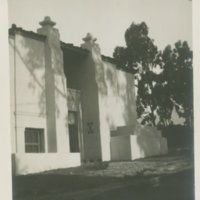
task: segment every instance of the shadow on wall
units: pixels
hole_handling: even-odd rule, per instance
[[[106,79],[106,74],[104,66],[102,62],[97,62],[96,78],[96,79],[98,86],[99,91],[101,95],[102,96],[106,96],[104,97],[108,96],[108,91],[107,82],[111,82],[110,83],[112,82],[112,73],[111,72],[111,77],[110,77],[111,79]]]
[[[25,173],[29,171],[30,170],[29,167],[30,166],[28,166],[23,163],[21,163],[21,159],[19,159],[14,153],[13,157],[12,164],[14,168],[13,171],[13,175],[12,173],[13,177],[17,175],[18,171],[24,172]]]
[[[141,153],[142,157],[146,157],[156,155],[160,155],[162,154],[161,149],[161,147],[160,138],[156,138],[155,135],[153,138],[150,134],[150,136],[141,134],[139,134],[137,138],[137,143],[140,148]]]
[[[12,175],[15,175],[16,171],[16,165],[15,154],[12,153],[11,156],[12,170]]]
[[[123,100],[125,103],[125,109],[123,115],[125,120],[127,124],[136,125],[136,117],[137,119],[136,106],[135,96],[134,87],[134,74],[123,72],[126,73],[126,85],[124,89],[125,89],[126,93],[127,96],[123,96]]]
[[[72,89],[81,90],[82,85],[81,81],[83,78],[83,64],[88,56],[89,52],[88,51],[84,51],[83,53],[83,50],[79,51],[75,51],[73,48],[73,45],[71,48],[71,46],[69,47],[62,47],[64,62],[64,71],[65,75],[67,78],[67,87]]]
[[[11,47],[15,50],[16,58],[19,58],[24,65],[28,71],[30,75],[30,79],[28,83],[27,82],[27,87],[31,90],[34,95],[39,87],[40,88],[40,92],[38,92],[38,102],[33,102],[37,104],[38,104],[40,111],[38,116],[42,116],[46,115],[46,105],[45,74],[45,62],[45,48],[42,43],[40,44],[34,40],[29,38],[23,37],[25,38],[21,39],[19,44],[21,48],[18,48],[18,46],[19,45],[15,46],[10,42],[9,42]],[[62,75],[62,71],[59,66],[62,66],[62,61],[59,55],[55,54],[54,55],[54,59],[57,64],[56,66],[53,70],[54,75]],[[55,98],[61,97],[67,99],[67,95],[60,90],[56,85],[58,80],[56,78],[55,82],[51,86],[50,90],[55,90]],[[57,115],[59,116],[60,112],[59,107],[56,102],[55,100],[55,107]],[[65,82],[61,80],[64,88],[66,88]],[[13,66],[17,68],[19,66]],[[22,53],[25,52],[24,54]]]
[[[86,159],[88,159],[91,161],[97,160],[101,160],[102,158],[101,148],[102,149],[100,141],[100,116],[98,93],[98,87],[95,78],[95,69],[94,67],[95,65],[92,59],[90,54],[83,63],[81,71],[82,76],[81,83],[81,101],[82,107],[83,121],[84,143]],[[92,123],[91,134],[90,131],[89,124]]]
[[[109,99],[113,98],[114,102],[109,102],[109,100],[107,101],[108,103],[109,109],[115,107],[115,111],[111,109],[111,110],[107,112],[106,117],[106,119],[109,124],[111,129],[116,127],[117,126],[126,126],[135,125],[136,117],[136,109],[134,89],[134,75],[130,73],[117,69],[116,65],[103,61],[99,62],[97,62],[96,79],[98,86],[99,92],[102,99],[111,98]],[[119,117],[123,122],[116,124],[114,117],[115,119],[117,114]],[[116,105],[113,104],[115,103]]]
[[[99,123],[99,104],[97,84],[95,80],[95,64],[93,60],[89,51],[82,49],[76,49],[76,47],[70,46],[63,47],[64,61],[64,68],[65,74],[67,78],[67,87],[71,89],[80,90],[80,97],[82,116],[83,140],[82,139],[84,151],[82,153],[82,157],[84,161],[88,160],[92,161],[101,159],[100,134],[99,136],[100,130]]]
[[[14,45],[9,41],[10,46],[14,49],[14,55],[15,53],[14,60],[15,58],[14,65],[15,70],[16,68],[16,72],[17,74],[18,69],[19,71],[16,59],[20,59],[20,60],[24,65],[28,71],[31,79],[27,83],[27,87],[31,90],[34,95],[36,91],[36,88],[39,88],[41,92],[39,93],[38,94],[38,102],[33,102],[33,104],[38,104],[40,111],[39,116],[41,116],[46,115],[45,98],[45,89],[44,80],[45,82],[44,73],[39,79],[36,72],[41,71],[44,66],[44,61],[42,56],[44,53],[44,49],[40,48],[39,49],[36,42],[36,46],[33,41],[31,44],[31,41],[27,42],[25,40],[21,40],[20,43],[21,48],[24,48],[27,54],[23,55],[22,53],[14,43]]]
[[[162,136],[162,132],[155,127],[151,126],[141,126],[138,122],[137,125],[136,133],[137,137],[137,142],[139,146],[143,152],[144,156],[163,155],[168,153],[168,142],[166,138]]]
[[[165,154],[167,153],[167,147],[166,140],[161,136],[161,132],[154,127],[147,126],[143,127],[137,122],[137,117],[135,96],[134,89],[134,74],[124,71],[117,69],[115,65],[108,63],[104,62],[97,65],[97,80],[99,92],[102,100],[105,104],[106,109],[104,112],[107,124],[109,124],[110,131],[116,131],[116,133],[122,136],[129,135],[135,135],[136,137],[137,148],[135,147],[139,152],[138,156],[144,157],[149,156]],[[115,100],[114,102],[110,101],[109,98],[114,98]],[[116,118],[121,119],[116,121]]]

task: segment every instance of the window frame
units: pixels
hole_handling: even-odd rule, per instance
[[[44,129],[42,128],[34,128],[26,127],[24,133],[24,138],[25,146],[24,144],[25,149],[25,153],[44,153],[45,151],[44,133]],[[30,141],[31,139],[35,140],[36,138],[36,141]],[[33,149],[35,146],[37,150],[35,150]],[[32,146],[32,149],[33,150],[31,150],[27,148],[31,148]]]

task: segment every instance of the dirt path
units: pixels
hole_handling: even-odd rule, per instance
[[[193,200],[193,162],[191,156],[188,152],[178,151],[167,156],[147,158],[129,162],[116,162],[97,164],[88,164],[84,166],[75,168],[54,170],[34,175],[22,176],[14,177],[13,181],[14,195],[14,200],[90,200],[108,200],[112,199],[121,200],[129,199],[144,200],[148,199],[157,200]]]

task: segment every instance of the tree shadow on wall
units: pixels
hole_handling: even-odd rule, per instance
[[[45,100],[45,95],[44,72],[42,72],[44,65],[44,61],[42,57],[43,53],[44,52],[42,48],[38,48],[37,43],[32,42],[30,45],[31,41],[27,42],[23,41],[25,40],[21,40],[19,44],[20,45],[19,49],[14,43],[14,45],[10,42],[9,42],[11,47],[14,51],[14,64],[15,72],[14,76],[16,76],[16,81],[20,78],[18,74],[21,68],[24,66],[29,73],[30,74],[29,78],[31,79],[27,82],[27,88],[31,90],[33,95],[35,95],[36,91],[39,90],[37,96],[38,94],[38,101],[36,102],[32,102],[34,100],[30,99],[31,102],[25,102],[24,101],[24,105],[28,104],[33,105],[31,104],[38,106],[39,108],[39,113],[35,113],[41,116],[42,116],[46,115]],[[18,58],[22,63],[22,65],[18,65]],[[23,48],[25,51],[24,55],[20,49],[21,48]],[[18,88],[17,83],[15,83],[14,82],[15,86],[13,86]],[[25,87],[23,86],[19,85],[19,87]],[[40,75],[40,78],[37,76]],[[19,97],[22,98],[23,101],[23,97]]]
[[[114,107],[122,112],[120,113],[119,114],[122,122],[121,122],[120,126],[131,126],[135,125],[136,119],[136,105],[135,101],[134,84],[134,75],[119,69],[113,64],[105,62],[106,61],[102,61],[97,63],[96,72],[96,79],[100,95],[103,99],[114,98],[117,103],[117,105],[107,105],[108,109]],[[116,114],[117,113],[113,113],[107,112],[106,119],[109,124],[111,128],[116,128],[116,124],[113,119]]]
[[[46,101],[48,97],[46,94],[46,88],[48,85],[45,86],[45,75],[46,71],[45,67],[45,49],[44,42],[39,41],[24,37],[18,42],[16,46],[9,42],[10,45],[13,49],[15,53],[14,59],[19,59],[22,63],[21,67],[16,60],[14,62],[16,73],[18,73],[19,68],[25,67],[29,74],[29,79],[27,83],[27,88],[31,90],[33,95],[37,95],[37,100],[31,103],[38,107],[40,113],[36,113],[34,109],[32,112],[40,117],[46,116],[48,112],[46,109]],[[66,100],[67,97],[65,92],[56,86],[60,83],[57,81],[62,82],[62,88],[66,88],[66,84],[63,75],[64,74],[60,66],[62,66],[63,61],[59,55],[53,54],[54,58],[56,63],[57,63],[56,67],[52,71],[55,76],[60,76],[60,80],[56,79],[55,83],[51,83],[50,90],[55,91],[55,97],[56,99],[60,98],[64,98]],[[58,117],[60,113],[60,109],[57,103],[59,101],[54,100],[55,107],[55,111]]]

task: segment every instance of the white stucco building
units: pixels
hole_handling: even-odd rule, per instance
[[[49,17],[45,17],[45,19],[40,23],[41,27],[35,32],[27,31],[13,25],[9,31],[11,98],[12,156],[13,168],[14,174],[25,174],[38,172],[52,169],[78,166],[86,162],[118,160],[131,160],[142,157],[167,153],[167,144],[166,139],[162,137],[160,132],[151,127],[142,127],[137,123],[136,116],[136,110],[134,88],[134,76],[131,72],[120,69],[116,66],[114,59],[101,55],[99,46],[95,43],[96,39],[89,34],[83,39],[84,43],[79,47],[74,46],[60,41],[59,32],[55,27],[54,29],[55,24]]]

